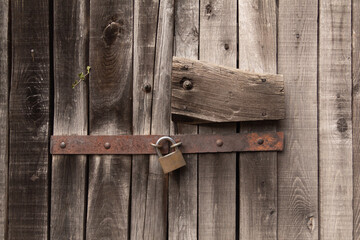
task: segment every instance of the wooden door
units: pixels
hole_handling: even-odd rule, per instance
[[[2,0],[0,7],[0,239],[187,239],[360,239],[360,193],[359,189],[360,153],[359,69],[360,63],[360,3],[355,0],[141,0],[25,0]],[[217,64],[249,71],[283,74],[285,83],[286,120],[271,121],[191,125],[172,122],[170,114],[171,79],[171,64],[173,56],[204,60]],[[156,156],[140,155],[104,155],[52,156],[49,152],[50,135],[119,135],[244,133],[256,131],[283,131],[286,135],[284,152],[193,154],[185,154],[186,167],[164,176]],[[91,68],[90,76],[73,89],[72,84],[80,72],[84,72],[89,64]]]

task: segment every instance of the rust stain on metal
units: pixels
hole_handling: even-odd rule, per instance
[[[52,136],[50,152],[54,154],[123,154],[127,155],[132,154],[156,154],[155,148],[149,144],[156,142],[162,135],[130,135],[108,136],[97,136],[91,135],[85,136],[73,135],[71,136]],[[177,142],[183,142],[179,148],[182,153],[205,153],[228,152],[261,151],[283,151],[284,136],[283,132],[267,132],[265,133],[253,133],[241,134],[219,135],[180,135],[170,136]],[[165,154],[168,150],[168,146],[165,144],[161,150]],[[259,144],[259,139],[263,140],[263,144]],[[106,149],[105,145],[109,144],[110,148]],[[63,143],[67,145],[62,149]],[[222,144],[218,143],[221,138]]]

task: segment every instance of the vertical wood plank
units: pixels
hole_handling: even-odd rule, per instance
[[[72,89],[71,85],[78,78],[78,73],[85,71],[87,63],[88,24],[87,21],[87,1],[80,1],[66,0],[66,1],[54,1],[54,135],[69,135],[73,134],[82,135],[87,135],[87,83],[84,82]],[[68,156],[54,155],[52,159],[51,213],[51,239],[83,239],[84,232],[86,168],[86,156]]]
[[[108,135],[131,134],[132,118],[132,58],[133,36],[133,1],[129,0],[114,1],[108,0],[92,0],[90,4],[90,53],[89,60],[92,71],[90,75],[90,135]],[[121,155],[90,156],[89,165],[89,182],[86,239],[127,239],[129,234],[128,228],[131,167],[131,156]]]
[[[352,88],[353,98],[353,106],[352,104],[353,117],[352,121],[353,127],[353,162],[354,194],[353,206],[354,210],[354,225],[353,223],[354,231],[354,240],[360,240],[360,147],[360,97],[359,91],[360,77],[360,2],[355,0],[352,3],[352,76],[353,84]]]
[[[158,23],[156,41],[156,47],[154,71],[153,101],[152,112],[151,134],[161,134],[168,135],[170,132],[170,96],[171,70],[173,43],[173,30],[174,0],[160,0]],[[144,236],[145,239],[167,239],[167,209],[168,187],[168,175],[164,175],[163,171],[160,166],[157,156],[151,155],[149,162],[149,174],[147,184],[146,209]]]
[[[8,180],[8,108],[9,100],[8,102],[9,80],[9,74],[8,47],[8,43],[9,5],[9,1],[5,0],[0,2],[0,69],[0,137],[1,135],[0,142],[0,239],[7,239],[7,216]]]
[[[186,166],[174,172],[169,175],[169,239],[197,239],[197,168],[197,154],[186,154],[184,157],[186,162]],[[175,18],[174,55],[187,58],[198,59],[199,33],[199,0],[188,0],[184,1],[175,1]],[[171,134],[196,134],[198,130],[197,126],[178,123],[172,125]]]
[[[241,153],[239,162],[240,180],[240,214],[240,239],[277,239],[277,152],[264,153]],[[277,8],[275,0],[263,1],[257,1],[239,0],[239,14],[239,69],[257,72],[261,72],[276,73],[277,31]],[[242,123],[239,131],[243,133],[248,132],[275,131],[276,127],[274,122],[260,122],[258,123]]]
[[[235,239],[236,230],[236,154],[232,153],[226,153],[224,154],[203,154],[199,155],[199,228],[199,239]],[[237,43],[236,16],[237,18],[237,4],[235,0],[229,1],[211,0],[213,1],[200,1],[200,60],[205,60],[214,63],[232,67],[236,67]],[[237,125],[233,124],[214,124],[207,126],[199,126],[199,134],[224,133],[234,133]]]
[[[352,207],[353,193],[352,149],[351,94],[352,85],[351,80],[351,0],[341,0],[327,1],[321,0],[320,5],[319,50],[319,149],[320,153],[319,157],[320,169],[320,213],[321,217],[320,228],[320,238],[325,239],[352,239],[353,235],[353,211]]]
[[[279,1],[278,62],[278,72],[284,75],[285,82],[286,112],[286,119],[280,122],[278,129],[285,132],[285,150],[278,154],[278,239],[318,239],[319,218],[318,213],[318,162],[317,113],[317,36],[318,0],[303,0],[295,2],[290,0]]]
[[[9,239],[48,239],[48,166],[49,154],[48,148],[49,130],[49,87],[50,83],[49,68],[50,64],[49,49],[49,2],[44,0],[32,1],[23,1],[17,0],[11,2],[12,44],[12,74],[10,98],[10,121],[9,190]]]
[[[156,38],[159,4],[159,0],[150,0],[148,1],[135,1],[134,10],[134,59],[133,82],[133,134],[140,135],[150,135],[151,131],[152,103],[154,75],[155,53]],[[149,155],[133,155],[132,164],[131,215],[131,240],[146,239],[144,234],[145,226],[146,208],[147,186],[149,179]],[[145,85],[150,88],[147,91]]]

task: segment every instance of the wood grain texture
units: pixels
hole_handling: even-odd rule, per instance
[[[277,239],[277,153],[262,152],[260,153],[240,153],[239,167],[240,181],[239,187],[240,197],[239,215],[240,229],[240,239]],[[246,0],[238,0],[239,18],[239,69],[247,71],[251,71],[259,73],[267,72],[275,74],[276,70],[277,60],[276,56],[277,50],[277,8],[275,0],[264,1]],[[276,91],[276,97],[281,97],[280,105],[275,102],[271,102],[271,98],[266,93],[262,96],[254,93],[252,97],[260,98],[262,102],[253,101],[254,105],[261,106],[264,112],[269,114],[263,119],[267,119],[271,111],[282,113],[285,117],[284,85],[282,83]],[[276,127],[275,122],[260,122],[256,123],[242,123],[240,126],[240,132],[249,132],[276,131]],[[279,89],[282,95],[278,95]]]
[[[184,158],[186,162],[186,166],[169,174],[169,204],[168,223],[169,221],[168,236],[169,239],[181,239],[188,240],[197,239],[197,212],[198,214],[197,197],[198,171],[197,154],[185,154]],[[185,1],[175,1],[175,18],[174,55],[194,59],[198,59],[199,36],[199,0],[187,0]],[[198,130],[197,126],[179,123],[171,123],[171,134],[196,134]]]
[[[352,87],[351,76],[351,0],[337,0],[335,1],[320,1],[319,7],[320,11],[319,38],[319,134],[320,194],[320,239],[352,239],[353,235],[353,216],[352,203],[353,197],[352,144],[352,130],[351,91]]]
[[[188,59],[186,58],[174,57],[172,67],[172,88],[171,111],[173,115],[183,116],[206,122],[229,122],[282,119],[285,117],[284,88],[282,76],[273,74],[262,74],[246,72],[232,68],[213,64],[202,61]],[[186,81],[192,84],[191,89],[186,89],[184,85]]]
[[[92,69],[90,76],[90,135],[108,135],[131,134],[132,120],[132,63],[133,31],[133,1],[127,0],[116,1],[106,0],[95,0],[90,2],[90,65]],[[91,156],[89,163],[89,182],[86,239],[127,239],[129,235],[128,222],[129,215],[131,166],[131,156],[107,155],[103,156]]]
[[[174,0],[160,0],[156,42],[156,47],[154,71],[153,99],[152,112],[151,134],[162,134],[166,135],[170,133],[170,86],[171,64],[173,45],[173,28]],[[157,155],[151,155],[149,161],[149,174],[147,182],[146,208],[144,236],[145,239],[157,239],[161,240],[167,238],[167,215],[168,181],[168,175],[164,175],[163,171],[159,163]]]
[[[157,25],[159,6],[159,0],[151,1],[135,1],[134,10],[134,58],[133,81],[133,134],[140,135],[149,135],[151,131],[152,103],[154,75],[155,53]],[[147,186],[149,178],[149,155],[133,155],[132,164],[132,178],[131,201],[131,234],[130,238],[135,240],[148,238],[144,235],[145,227],[145,219],[147,211],[146,206],[147,190]],[[151,87],[150,91],[145,91],[145,84]]]
[[[360,1],[352,1],[352,79],[353,83],[352,87],[353,101],[352,109],[353,113],[352,123],[353,125],[353,185],[354,183],[353,192],[353,207],[354,221],[353,225],[354,229],[353,231],[354,233],[353,240],[360,240],[360,146],[360,96],[359,92],[360,76],[360,14]]]
[[[286,119],[280,122],[278,129],[285,132],[285,150],[278,154],[278,239],[318,239],[319,220],[318,207],[318,171],[317,102],[317,34],[318,0],[307,1],[303,0],[297,2],[286,0],[279,3],[278,57],[278,72],[284,75],[286,93]],[[330,237],[322,239],[334,239]]]
[[[7,239],[7,221],[8,177],[8,108],[9,100],[8,102],[9,80],[9,65],[8,36],[9,14],[9,1],[5,0],[0,2],[0,72],[0,137],[1,135],[0,142],[0,239]]]
[[[88,8],[86,1],[80,1],[66,0],[66,1],[54,1],[54,116],[54,135],[69,135],[73,134],[82,135],[87,135],[87,82],[82,83],[72,89],[71,85],[76,79],[79,72],[84,72],[87,64],[88,22],[87,12]],[[53,155],[52,162],[51,201],[51,218],[50,227],[51,239],[82,239],[84,238],[86,178],[86,156],[75,156]],[[62,11],[65,7],[68,11]]]
[[[199,184],[198,188],[199,193],[198,234],[199,239],[234,239],[236,232],[236,154],[203,154],[199,155]],[[237,42],[236,18],[237,14],[236,0],[226,1],[212,0],[214,1],[200,1],[200,60],[204,60],[216,64],[232,67],[236,67],[237,52],[236,48]],[[237,130],[235,124],[232,123],[228,124],[215,124],[207,126],[199,126],[199,134],[210,133],[233,133]]]
[[[12,64],[10,102],[10,118],[9,175],[9,239],[48,239],[48,167],[49,153],[48,149],[49,129],[49,97],[50,75],[49,32],[49,1],[41,0],[37,1],[11,1],[12,49]]]

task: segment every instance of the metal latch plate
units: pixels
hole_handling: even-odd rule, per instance
[[[124,154],[128,155],[133,154],[156,154],[154,147],[149,144],[154,143],[164,135],[126,135],[102,136],[88,135],[84,136],[76,135],[71,135],[67,136],[51,136],[50,154]],[[178,135],[170,136],[177,142],[183,142],[179,148],[182,153],[208,153],[258,151],[283,151],[284,136],[283,132],[267,132],[265,133],[241,133],[225,135]],[[168,150],[167,145],[162,150],[165,154]]]

